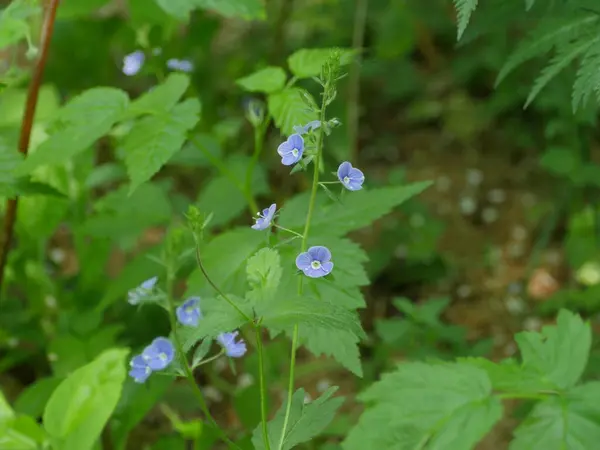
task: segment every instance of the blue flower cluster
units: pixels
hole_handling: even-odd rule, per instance
[[[144,65],[146,57],[145,53],[141,50],[137,50],[125,56],[123,59],[122,71],[125,75],[130,76],[136,75]],[[193,71],[194,67],[192,62],[188,60],[181,60],[173,58],[167,61],[166,65],[170,69],[189,73]],[[160,49],[155,49],[152,53],[156,55],[161,53]]]
[[[296,267],[307,276],[313,278],[319,278],[328,275],[332,272],[334,264],[331,260],[332,256],[330,250],[323,246],[314,246],[299,254],[296,259]],[[315,120],[303,126],[294,126],[293,129],[295,133],[289,136],[287,140],[280,144],[277,149],[283,165],[288,166],[298,163],[302,158],[305,151],[305,144],[303,135],[311,133],[322,126],[321,121]],[[350,162],[346,161],[340,164],[337,171],[338,180],[345,189],[352,191],[357,191],[362,189],[365,177],[362,171],[353,167]],[[257,213],[256,223],[251,227],[256,230],[264,230],[270,228],[276,212],[276,204],[272,204],[269,208]]]
[[[144,383],[153,372],[162,370],[168,367],[173,360],[175,353],[174,346],[168,338],[158,337],[138,355],[134,356],[130,362],[131,369],[129,374],[136,383]],[[178,321],[181,325],[194,327],[198,325],[203,316],[200,309],[200,297],[191,297],[174,310]],[[241,339],[236,341],[239,331],[222,333],[217,336],[217,341],[223,348],[226,355],[233,358],[243,357],[247,350],[246,343]],[[145,296],[150,294],[156,285],[158,278],[154,276],[129,292],[128,301],[132,304],[138,304]]]

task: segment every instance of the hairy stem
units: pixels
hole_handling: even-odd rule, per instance
[[[302,239],[301,248],[301,252],[305,252],[307,247],[307,241],[319,184],[319,167],[320,163],[324,137],[324,128],[323,124],[319,129],[317,144],[317,153],[313,161],[314,168],[312,185],[307,216]],[[297,323],[293,329],[289,375],[288,391],[286,408],[278,450],[282,449],[288,424],[291,408],[292,399],[294,390],[294,377],[296,358],[296,349],[298,342],[299,329]],[[320,114],[320,121],[322,125],[325,121],[325,114],[327,95],[324,91]],[[302,278],[299,278],[298,293],[302,294],[303,289]]]
[[[26,156],[28,152],[32,128],[37,105],[39,92],[47,59],[57,11],[60,0],[48,0],[42,27],[39,57],[35,65],[32,80],[29,86],[20,134],[18,148],[21,153]],[[16,195],[15,198],[7,200],[4,227],[4,238],[0,250],[0,294],[3,286],[4,274],[13,237],[18,205],[18,198]]]
[[[261,420],[265,450],[271,450],[270,441],[268,433],[267,418],[266,389],[264,373],[264,360],[263,347],[261,339],[260,327],[258,325],[255,329],[259,365],[259,376],[260,392],[261,414]]]
[[[218,425],[216,421],[210,412],[203,395],[195,379],[191,368],[189,364],[178,333],[177,332],[177,321],[175,311],[176,307],[172,293],[173,289],[174,277],[170,270],[167,271],[167,297],[169,304],[169,316],[176,352],[183,368],[187,379],[191,386],[195,396],[202,411],[209,423],[215,430],[219,434],[219,438],[230,448],[241,450],[241,448],[228,438],[224,431]]]

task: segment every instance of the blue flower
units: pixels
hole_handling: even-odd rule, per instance
[[[139,286],[132,290],[128,291],[128,301],[131,305],[135,305],[139,304],[141,300],[152,292],[156,284],[158,277],[155,276],[145,281]]]
[[[161,370],[167,367],[172,361],[175,353],[173,345],[167,338],[159,337],[152,341],[152,343],[143,350],[142,357],[148,366],[152,371]]]
[[[362,185],[365,179],[363,172],[360,170],[352,167],[351,163],[346,161],[341,164],[340,165],[337,172],[338,177],[341,182],[348,190],[355,191],[362,189]]]
[[[304,151],[304,141],[301,135],[297,134],[292,134],[286,141],[279,145],[277,151],[282,158],[282,164],[288,166],[294,164],[300,160]]]
[[[144,383],[149,376],[152,372],[152,370],[141,355],[136,355],[130,362],[131,369],[128,374],[133,378],[135,382],[140,383]]]
[[[188,73],[193,71],[194,67],[192,62],[188,60],[170,59],[167,62],[167,67],[172,70],[176,70],[184,72],[188,72]]]
[[[330,261],[331,257],[331,252],[325,246],[314,246],[309,248],[307,252],[299,254],[296,259],[296,264],[297,268],[303,271],[306,276],[313,278],[319,278],[328,275],[332,271],[334,264]]]
[[[238,343],[235,340],[239,333],[238,331],[228,333],[222,333],[216,337],[219,343],[225,350],[226,355],[233,358],[237,358],[241,357],[245,354],[247,350],[245,342],[241,338]]]
[[[198,297],[191,297],[176,309],[176,314],[179,321],[182,325],[193,326],[197,326],[199,321],[202,316],[199,306],[200,298]]]
[[[304,125],[306,126],[294,126],[293,128],[294,132],[300,135],[302,135],[314,130],[318,129],[321,125],[321,122],[318,120],[314,120]]]
[[[255,217],[256,223],[250,227],[256,230],[264,230],[270,226],[276,211],[276,204],[272,204],[268,209],[263,209],[262,214],[259,212],[257,213],[258,217],[256,219]]]
[[[145,55],[142,50],[138,50],[125,56],[123,59],[123,64],[122,71],[125,75],[130,76],[137,74],[143,65],[145,60]]]

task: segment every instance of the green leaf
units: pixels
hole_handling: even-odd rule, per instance
[[[286,79],[285,71],[279,67],[269,66],[237,80],[236,83],[247,91],[254,92],[272,93],[280,90],[284,87]]]
[[[189,99],[172,108],[168,115],[152,116],[142,118],[132,129],[122,142],[122,151],[124,152],[127,171],[131,179],[129,194],[133,193],[139,186],[150,179],[181,148],[186,139],[186,132],[194,127],[199,120],[200,104],[196,99]]]
[[[30,28],[27,19],[34,15],[41,14],[41,8],[32,2],[27,0],[13,0],[0,13],[0,50],[17,42],[23,38],[30,36]]]
[[[573,86],[572,99],[572,108],[574,113],[580,105],[585,106],[591,95],[595,92],[596,98],[600,100],[600,76],[596,69],[600,63],[600,46],[597,38],[588,40],[594,43],[585,53],[581,59],[580,63]],[[587,42],[587,39],[582,39],[582,42]]]
[[[237,17],[248,20],[262,20],[266,19],[266,12],[264,2],[261,0],[193,0],[198,7],[216,12],[226,17]]]
[[[250,286],[250,290],[247,294],[247,298],[253,303],[270,300],[274,297],[280,282],[282,275],[282,270],[280,256],[276,250],[269,248],[264,248],[248,259],[246,269],[247,279]]]
[[[196,8],[195,0],[155,0],[156,3],[168,14],[182,21],[188,21],[190,12]]]
[[[600,382],[591,382],[571,389],[563,396],[551,396],[547,400],[537,403],[529,415],[514,432],[515,439],[510,444],[510,450],[587,450],[596,448],[600,439]]]
[[[133,101],[131,103],[121,120],[128,119],[147,114],[163,114],[173,108],[181,98],[189,87],[190,81],[187,75],[175,72],[170,74],[164,82],[156,86]]]
[[[327,203],[327,196],[317,194],[317,199],[311,227],[314,233],[324,236],[342,236],[351,231],[359,229],[369,225],[374,221],[386,214],[398,205],[420,193],[432,184],[428,181],[402,186],[394,186],[349,193],[345,198],[343,206],[337,203]],[[294,197],[285,203],[280,215],[280,222],[282,226],[296,230],[303,229],[309,197],[308,192]]]
[[[317,113],[309,110],[301,97],[302,89],[291,87],[269,95],[268,98],[268,109],[275,122],[276,125],[284,135],[289,135],[293,134],[293,126],[303,126],[309,122],[317,119]]]
[[[288,57],[288,64],[293,75],[299,78],[309,78],[321,75],[321,67],[327,62],[334,50],[340,50],[340,63],[343,65],[351,63],[355,53],[354,50],[338,48],[320,48],[316,49],[300,49]]]
[[[117,404],[126,375],[126,364],[125,359],[130,351],[126,349],[112,349],[103,353],[90,363],[71,373],[58,387],[53,393],[44,411],[43,420],[45,428],[53,440],[54,445],[64,450],[88,450],[92,448]]]
[[[62,19],[75,19],[83,16],[87,16],[96,11],[109,2],[111,0],[61,0],[60,8],[57,9],[57,18]]]
[[[45,406],[55,388],[60,384],[63,379],[60,377],[45,377],[37,380],[26,388],[19,396],[15,402],[14,408],[17,413],[24,414],[34,417],[40,417],[42,414]]]
[[[577,383],[586,367],[591,346],[591,331],[589,323],[584,323],[581,317],[566,310],[560,310],[556,326],[545,326],[540,333],[534,332],[523,332],[516,334],[515,339],[521,352],[524,368],[538,372],[543,378],[559,390],[569,388]]]
[[[0,117],[0,127],[16,127],[20,126],[23,116],[25,108],[27,96],[27,89],[22,89],[12,88],[4,91],[0,97],[0,109],[3,113]],[[60,97],[57,89],[54,85],[46,84],[40,88],[34,119],[34,123],[45,122],[52,118],[60,107]]]
[[[289,450],[302,443],[310,441],[324,431],[334,418],[338,410],[344,402],[344,397],[331,398],[338,388],[332,386],[317,399],[307,404],[304,403],[306,395],[304,389],[298,389],[292,396],[291,406],[284,439],[279,447],[287,404],[287,400],[280,408],[273,419],[268,424],[269,443],[272,449]],[[253,432],[252,442],[256,450],[265,450],[264,437],[260,424]]]
[[[502,416],[502,406],[500,401],[492,396],[492,386],[484,370],[466,364],[450,363],[427,364],[416,362],[400,364],[394,372],[386,374],[358,397],[369,404],[356,425],[350,432],[343,444],[344,450],[362,450],[366,448],[376,448],[380,450],[409,450],[426,448],[430,450],[471,450]]]
[[[283,331],[290,336],[295,325],[299,326],[300,342],[304,345],[317,357],[323,354],[330,356],[357,375],[362,377],[362,370],[358,348],[358,342],[366,337],[356,313],[343,307],[307,295],[299,297],[289,296],[277,296],[273,301],[256,305],[256,314],[262,318],[261,324],[276,334]]]
[[[60,110],[57,117],[57,121],[60,125],[59,131],[55,132],[34,151],[28,157],[16,170],[16,175],[24,175],[29,173],[34,169],[43,165],[56,165],[69,161],[77,154],[91,147],[97,139],[107,134],[127,107],[129,100],[126,93],[115,88],[97,87],[88,90],[76,97]]]
[[[477,7],[478,3],[478,0],[454,0],[454,3],[457,10],[458,27],[457,32],[457,40],[460,40],[469,22],[471,16]]]
[[[46,448],[46,436],[34,419],[28,416],[17,415],[13,412],[1,391],[0,392],[0,448],[8,450],[38,450],[43,447]]]

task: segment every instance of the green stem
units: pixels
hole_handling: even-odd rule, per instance
[[[313,180],[307,216],[302,239],[301,252],[305,252],[307,247],[307,240],[314,208],[319,182],[319,168],[324,137],[323,125],[319,129],[317,145],[317,152],[313,162],[314,167]],[[289,375],[288,391],[286,408],[278,450],[282,449],[289,419],[294,388],[294,377],[296,357],[296,350],[299,332],[297,323],[293,330],[291,349],[291,355]],[[325,121],[325,115],[327,95],[327,87],[323,95],[322,104],[320,110],[320,119],[322,125]],[[302,294],[303,289],[302,278],[299,278],[298,293]]]
[[[213,361],[221,357],[225,352],[225,351],[223,348],[219,353],[205,360],[203,360],[197,364],[194,368],[195,368]]]
[[[177,355],[183,367],[186,376],[191,386],[199,404],[200,408],[211,425],[219,435],[220,439],[232,449],[241,450],[241,448],[228,438],[224,431],[219,426],[209,410],[203,395],[193,375],[192,369],[189,364],[177,331],[177,321],[175,313],[176,308],[173,296],[172,296],[174,277],[170,269],[167,272],[167,297],[169,304],[169,317]]]
[[[253,319],[240,309],[227,295],[223,293],[220,289],[212,280],[208,274],[202,262],[199,248],[199,244],[194,233],[195,247],[195,251],[197,264],[203,275],[208,282],[215,291],[233,308],[247,321],[251,323],[253,322]]]
[[[305,237],[303,235],[299,233],[289,229],[276,224],[274,224],[275,227],[282,230],[290,233],[300,238],[301,238]]]
[[[251,214],[255,214],[258,209],[258,207],[254,199],[249,195],[245,188],[238,179],[227,167],[220,159],[211,154],[209,150],[193,136],[190,140],[199,149],[207,159],[221,174],[223,176],[229,179],[234,186],[242,193],[248,205]]]
[[[254,170],[264,146],[264,139],[266,130],[269,124],[269,119],[254,128],[254,151],[246,172],[245,189],[245,194],[247,197],[255,207],[253,213],[258,211],[257,204],[252,193],[252,185]]]
[[[268,433],[267,418],[266,390],[264,372],[264,362],[263,347],[260,332],[260,326],[255,327],[259,365],[259,374],[261,413],[261,419],[264,443],[266,450],[270,450],[270,441]]]

